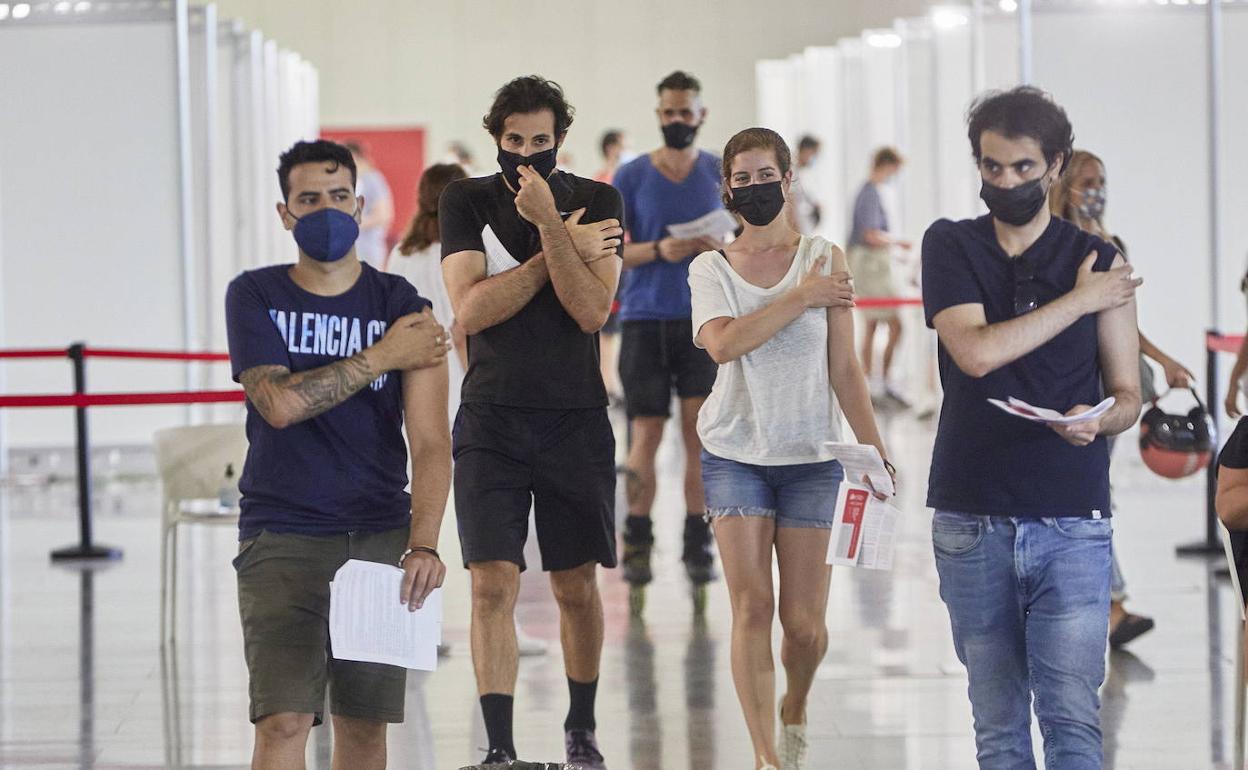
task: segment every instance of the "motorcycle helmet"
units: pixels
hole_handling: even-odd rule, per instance
[[[1140,433],[1140,451],[1145,464],[1154,472],[1166,478],[1177,479],[1190,476],[1207,467],[1212,457],[1216,438],[1216,429],[1213,421],[1194,389],[1189,389],[1197,405],[1184,415],[1164,412],[1157,404],[1166,394],[1153,400],[1141,418]]]

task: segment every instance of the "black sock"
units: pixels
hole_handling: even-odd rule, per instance
[[[652,520],[650,517],[632,516],[627,516],[626,521],[625,532],[624,536],[626,541],[634,544],[653,543]]]
[[[595,703],[598,678],[588,683],[581,683],[568,678],[568,683],[570,695],[570,704],[568,714],[564,725],[565,731],[576,730],[588,730],[592,731],[596,729],[595,710]]]
[[[487,694],[479,697],[489,742],[489,750],[502,749],[513,759],[517,757],[513,736],[513,718],[514,696],[503,694]]]

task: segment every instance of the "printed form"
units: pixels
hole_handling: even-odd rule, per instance
[[[340,568],[330,586],[330,632],[333,655],[336,659],[380,663],[427,671],[436,671],[437,647],[441,641],[442,609],[442,590],[436,589],[430,593],[421,609],[411,612],[398,600],[404,571],[392,565],[352,559]]]

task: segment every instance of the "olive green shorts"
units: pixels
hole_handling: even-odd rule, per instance
[[[329,631],[330,583],[338,569],[350,558],[397,565],[407,544],[408,528],[404,527],[381,532],[358,532],[328,536],[315,536],[264,531],[258,536],[240,542],[238,555],[233,561],[237,574],[239,605],[249,677],[250,717],[252,722],[275,713],[314,713],[314,725],[322,722],[327,684],[330,692],[331,714],[378,722],[395,723],[403,722],[406,669],[389,665],[333,659]]]

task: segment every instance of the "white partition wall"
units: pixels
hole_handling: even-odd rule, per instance
[[[842,243],[847,231],[846,213],[848,204],[842,179],[845,175],[844,158],[840,148],[841,133],[839,123],[843,113],[843,86],[840,55],[836,47],[808,47],[803,54],[803,90],[799,97],[807,106],[805,114],[807,123],[801,127],[801,133],[811,135],[820,141],[821,147],[815,165],[802,173],[801,182],[821,207],[821,219],[815,232],[837,243]]]
[[[280,196],[276,176],[277,154],[295,141],[319,134],[317,73],[309,63],[233,21],[218,21],[213,5],[188,8],[183,0],[153,0],[123,4],[32,4],[28,14],[0,19],[0,115],[21,117],[0,122],[0,348],[63,347],[79,339],[97,347],[179,350],[225,350],[224,295],[228,282],[242,269],[292,259],[291,238],[278,222],[272,205]],[[179,363],[120,362],[93,358],[88,367],[88,392],[137,392],[232,387],[228,366],[220,363],[191,370]],[[91,410],[92,440],[97,445],[146,443],[155,429],[186,420],[186,407],[120,407]],[[0,410],[1,435],[10,447],[57,446],[73,443],[72,414],[67,410]],[[52,360],[0,364],[0,393],[67,393],[72,385],[68,361]],[[230,404],[210,411],[233,417],[238,407]]]
[[[174,8],[166,2],[141,12],[114,11],[62,14],[38,5],[24,18],[0,22],[0,112],[10,117],[19,109],[21,118],[0,120],[0,236],[4,281],[0,286],[3,347],[60,347],[81,339],[95,345],[181,349],[190,344],[183,316],[181,213]],[[94,390],[180,390],[186,383],[179,365],[97,361],[90,362],[88,386]],[[146,443],[156,426],[180,422],[185,410],[175,407],[93,410],[91,422],[94,437],[101,443]],[[73,419],[70,410],[3,411],[10,446],[68,445],[73,442]],[[8,393],[67,393],[73,386],[67,361],[7,362],[5,386]]]
[[[1207,326],[1207,312],[1177,312],[1176,299],[1206,308],[1209,282],[1208,92],[1206,87],[1205,18],[1202,10],[1132,8],[1113,13],[1097,10],[1035,14],[1035,82],[1050,90],[1067,111],[1075,128],[1076,144],[1101,156],[1107,167],[1109,199],[1106,224],[1128,244],[1130,258],[1146,278],[1138,296],[1142,329],[1162,348],[1198,369],[1204,351],[1202,330]],[[1064,55],[1063,51],[1098,51],[1090,60]]]

